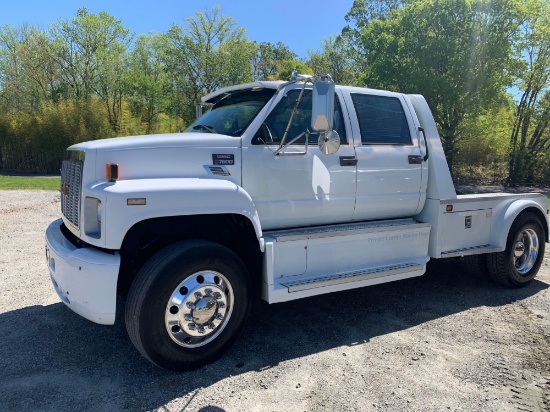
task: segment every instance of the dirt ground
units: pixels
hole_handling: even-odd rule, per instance
[[[244,333],[233,348],[219,361],[194,372],[176,374],[156,368],[143,359],[130,343],[122,321],[111,327],[93,324],[73,313],[60,302],[51,285],[45,260],[43,236],[49,222],[59,217],[59,202],[57,193],[33,191],[0,191],[0,397],[2,410],[17,411],[25,410],[238,411],[406,411],[550,411],[550,254],[547,250],[538,279],[525,289],[507,289],[468,274],[460,261],[430,262],[427,274],[419,278],[274,305],[261,304],[255,310]]]

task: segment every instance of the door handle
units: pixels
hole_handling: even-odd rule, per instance
[[[424,160],[422,156],[416,155],[409,155],[408,158],[408,163],[411,164],[421,164],[423,161]]]
[[[356,166],[357,164],[357,158],[354,156],[340,156],[339,158],[340,162],[340,166]]]

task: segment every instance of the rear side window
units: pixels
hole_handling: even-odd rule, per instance
[[[399,99],[394,97],[380,96],[361,94],[353,94],[351,95],[358,118],[363,145],[376,144],[409,145],[413,143],[412,142],[405,114],[401,103]]]

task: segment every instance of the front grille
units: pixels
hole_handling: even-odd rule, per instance
[[[62,163],[61,176],[61,210],[66,219],[74,226],[78,229],[80,221],[80,201],[82,182],[82,174],[84,162],[84,151],[68,150]]]

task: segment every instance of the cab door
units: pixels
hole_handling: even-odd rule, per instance
[[[353,220],[370,220],[411,216],[417,213],[421,198],[425,195],[425,187],[422,183],[422,178],[424,162],[423,155],[424,148],[420,146],[413,116],[408,107],[404,96],[400,94],[369,89],[349,88],[342,93],[350,115],[351,126],[357,159],[357,186],[356,203]]]
[[[317,146],[318,134],[310,134],[307,151],[304,137],[286,149],[283,155],[274,155],[282,138],[301,88],[299,84],[280,91],[266,107],[266,113],[256,119],[243,137],[242,160],[242,186],[251,196],[258,212],[263,229],[320,225],[349,221],[353,218],[355,201],[356,181],[355,148],[347,140],[350,128],[348,118],[342,114],[342,104],[337,97],[335,105],[334,129],[338,131],[342,143],[339,151],[333,155],[324,155]],[[311,123],[311,90],[306,89],[299,105],[299,109],[290,128],[286,142],[290,142],[294,137],[307,130]]]

